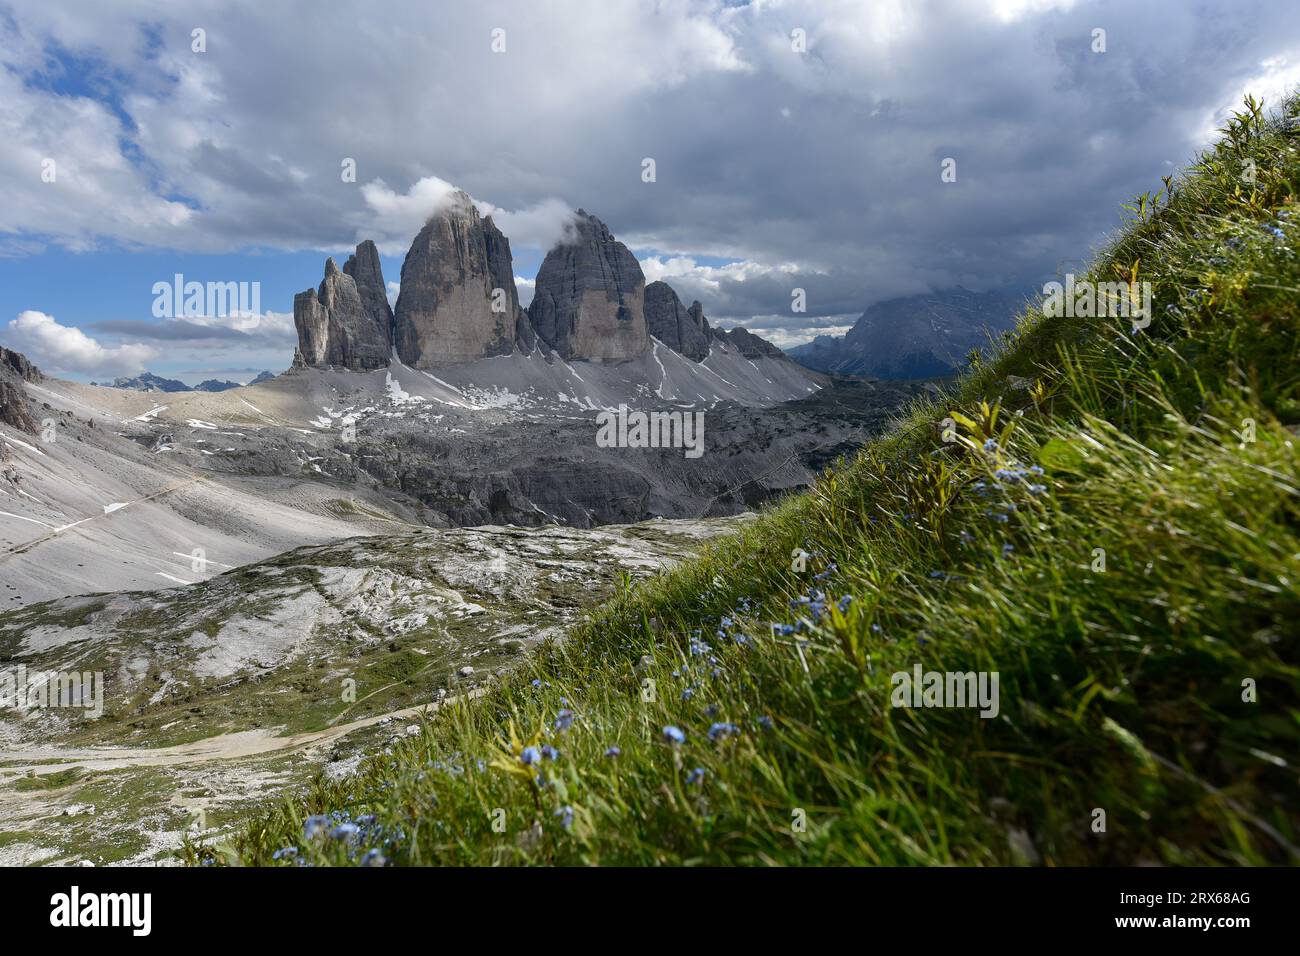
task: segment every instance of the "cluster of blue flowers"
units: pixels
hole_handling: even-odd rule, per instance
[[[324,838],[347,845],[349,859],[364,866],[384,866],[387,861],[383,850],[405,840],[405,833],[400,827],[390,830],[379,823],[372,813],[353,818],[348,811],[335,811],[328,815],[314,815],[307,818],[303,826],[303,840],[309,842]],[[298,846],[280,848],[272,854],[273,860],[293,860],[299,865],[307,865]]]
[[[794,624],[775,622],[770,623],[771,633],[775,636],[789,636],[811,630],[820,623],[827,612],[829,598],[823,589],[812,588],[803,595],[790,600],[788,604],[790,610],[798,615]],[[846,613],[854,598],[850,595],[842,595],[834,604],[841,614]]]
[[[788,602],[791,610],[797,612],[804,611],[808,617],[799,619],[800,629],[819,623],[826,610],[826,595],[824,591],[819,589],[811,589],[805,594],[793,599]]]
[[[838,572],[838,568],[836,563],[832,561],[828,563],[824,570],[813,575],[813,580],[818,581],[826,580]]]
[[[994,476],[997,481],[1009,484],[1018,484],[1023,483],[1029,493],[1036,496],[1044,493],[1048,490],[1045,484],[1028,481],[1029,476],[1042,476],[1044,472],[1043,468],[1037,465],[1033,465],[1027,468],[1000,468],[995,471]]]
[[[717,741],[724,740],[731,736],[739,733],[739,728],[736,724],[728,722],[715,722],[710,727],[708,733],[708,738],[712,741]]]
[[[560,751],[549,744],[544,744],[539,747],[531,745],[524,747],[520,753],[519,760],[524,766],[540,766],[543,760],[556,761],[560,755]]]
[[[725,615],[720,618],[719,626],[715,631],[715,637],[720,641],[730,640],[743,647],[747,646],[750,642],[750,637],[738,629],[737,621],[729,615]]]

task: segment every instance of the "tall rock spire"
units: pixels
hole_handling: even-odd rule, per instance
[[[311,366],[330,366],[365,371],[388,366],[390,353],[390,324],[386,314],[373,301],[372,288],[383,289],[383,279],[374,245],[368,241],[357,247],[357,253],[347,261],[362,277],[372,302],[367,306],[356,280],[345,271],[340,270],[332,257],[326,260],[324,277],[318,289],[310,289],[297,294],[294,299],[294,321],[299,340],[295,362]],[[355,264],[367,262],[364,268]],[[373,252],[373,262],[367,261]]]
[[[508,242],[491,221],[482,219],[467,193],[457,190],[414,239],[402,268],[401,285],[394,317],[394,345],[401,361],[413,367],[429,368],[511,353],[517,337],[519,309]]]
[[[365,240],[357,246],[354,254],[349,257],[343,267],[343,272],[354,280],[363,306],[376,328],[383,329],[386,351],[390,348],[393,311],[389,303],[377,248],[372,240]]]
[[[548,252],[536,277],[535,295],[528,312],[536,335],[564,358],[623,361],[644,353],[650,346],[644,311],[645,278],[636,259],[623,243],[618,242],[600,220],[579,209],[575,218],[572,234]]]

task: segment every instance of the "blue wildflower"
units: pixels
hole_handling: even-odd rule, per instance
[[[522,763],[527,766],[533,766],[537,764],[541,761],[541,754],[539,750],[536,746],[526,746],[521,752],[519,758]]]
[[[715,722],[710,727],[708,733],[709,739],[713,741],[723,740],[730,736],[739,732],[739,728],[736,724],[728,722]]]
[[[675,744],[680,744],[684,742],[686,738],[685,733],[679,728],[673,725],[668,725],[663,728],[662,733],[667,740]]]
[[[610,746],[604,751],[604,756],[608,758],[614,758],[621,755],[621,749],[616,746]]]
[[[765,730],[769,730],[773,729],[774,725],[773,719],[769,716],[760,716],[757,720],[758,725]]]
[[[275,851],[272,855],[273,860],[279,860],[287,858],[294,858],[298,856],[299,850],[297,846],[288,846]]]
[[[336,839],[350,839],[356,836],[360,832],[360,828],[354,823],[348,822],[337,824],[330,832],[330,837]]]
[[[561,818],[561,824],[566,830],[571,828],[574,820],[574,811],[572,807],[566,805],[555,810],[553,815]]]
[[[304,838],[309,840],[326,830],[332,822],[329,817],[322,815],[315,815],[308,817],[304,823]]]
[[[703,768],[697,767],[692,770],[688,776],[687,780],[687,784],[697,784],[703,781],[705,773]]]
[[[555,729],[562,732],[567,731],[571,727],[575,717],[574,712],[570,709],[565,708],[559,711],[554,722]]]

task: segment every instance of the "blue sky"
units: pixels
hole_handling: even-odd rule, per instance
[[[99,380],[144,369],[194,382],[284,369],[293,354],[292,295],[319,282],[326,254],[341,259],[363,237],[379,243],[386,280],[397,283],[405,247],[446,190],[464,188],[510,237],[523,301],[542,258],[578,206],[598,215],[639,256],[648,280],[664,279],[722,326],[744,323],[784,346],[843,329],[873,301],[951,287],[1028,289],[1082,261],[1118,222],[1118,205],[1191,160],[1246,91],[1275,99],[1300,81],[1300,5],[1279,0],[926,0],[864,4],[853,0],[597,2],[428,5],[394,1],[379,18],[365,4],[324,15],[306,0],[258,4],[0,0],[0,340],[63,377]],[[152,316],[153,285],[182,272],[188,280],[261,283],[261,314],[178,325]],[[940,162],[956,158],[958,182],[940,182]],[[805,289],[808,312],[790,312],[793,289]],[[657,164],[653,183],[640,175],[647,156]],[[339,175],[346,159],[356,162],[355,182]],[[493,30],[505,30],[506,49],[491,48]]]

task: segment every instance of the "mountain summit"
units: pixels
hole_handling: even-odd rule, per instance
[[[715,344],[731,355],[785,359],[780,349],[742,329],[727,331],[711,329],[699,301],[685,308],[674,290],[662,281],[647,284],[637,259],[598,218],[579,208],[564,238],[548,252],[537,274],[534,299],[527,311],[519,305],[509,241],[490,217],[481,217],[468,194],[458,190],[427,222],[414,239],[402,265],[400,290],[395,309],[389,309],[378,253],[372,240],[360,243],[341,271],[332,258],[327,260],[321,285],[294,296],[294,319],[299,339],[294,366],[369,371],[389,366],[394,358],[412,369],[435,369],[536,350],[568,362],[622,363],[649,356],[656,341],[694,363],[704,363]]]
[[[874,378],[905,379],[947,375],[959,368],[971,349],[987,347],[990,336],[1013,327],[1022,299],[1003,292],[977,293],[960,288],[879,302],[869,307],[844,337],[819,336],[811,342],[789,350],[789,356],[804,365],[820,371]]]
[[[571,235],[548,252],[536,277],[536,290],[529,312],[536,334],[565,359],[627,360],[648,351],[650,343],[644,308],[645,279],[639,264],[625,245],[615,239],[603,222],[579,208]]]
[[[393,342],[401,362],[415,368],[430,368],[507,354],[514,350],[519,330],[519,310],[509,243],[489,218],[481,218],[467,193],[458,190],[444,207],[431,217],[414,239],[402,267],[400,291],[394,315]]]
[[[337,366],[358,370],[381,368],[388,364],[391,348],[391,321],[385,299],[383,311],[376,310],[371,289],[375,282],[382,291],[383,281],[374,244],[368,240],[359,245],[348,263],[360,277],[367,293],[365,302],[356,278],[339,268],[332,257],[326,260],[324,277],[318,289],[309,289],[294,297],[294,321],[300,339],[294,364]]]

